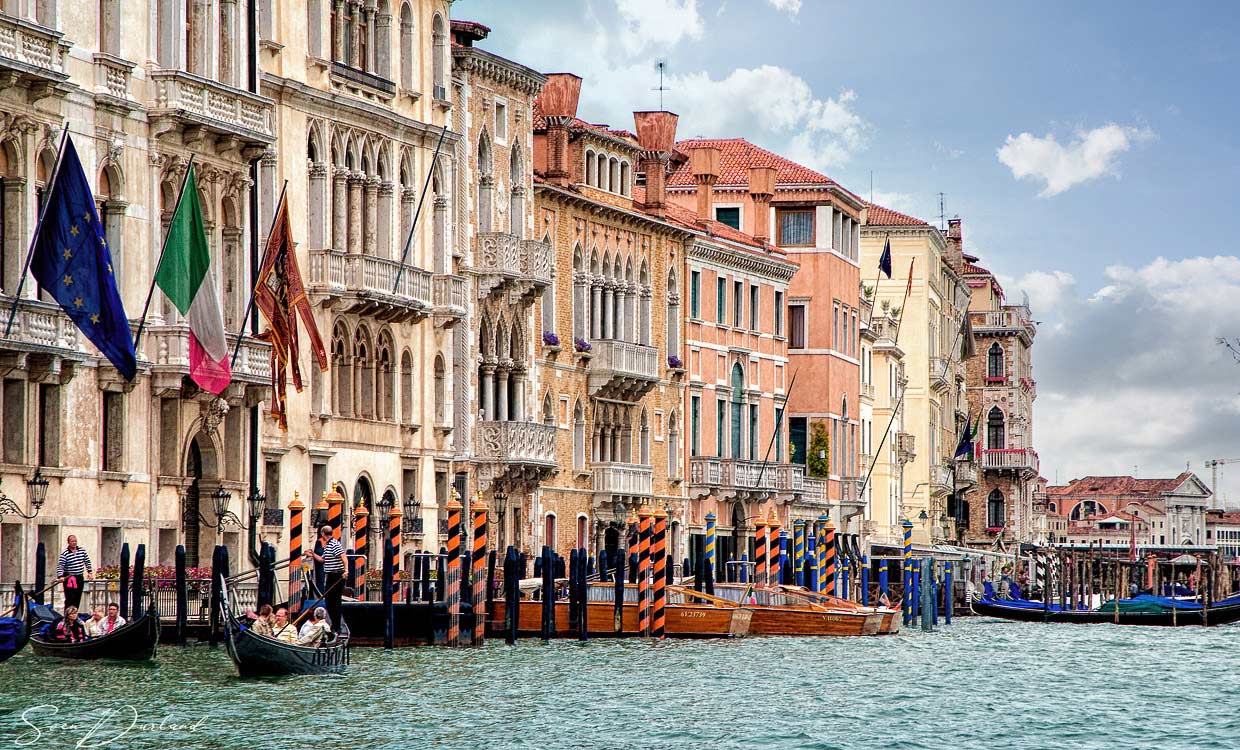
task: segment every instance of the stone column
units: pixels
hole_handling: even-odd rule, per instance
[[[434,198],[433,250],[434,254],[433,262],[435,273],[444,274],[450,273],[451,265],[447,234],[447,227],[448,201],[447,197],[441,195]]]
[[[219,82],[235,87],[237,79],[236,59],[237,43],[236,0],[220,0],[219,59]]]
[[[590,324],[590,332],[591,338],[598,339],[602,338],[603,299],[602,286],[602,277],[597,277],[592,280],[591,288],[592,304],[591,308],[592,312]]]
[[[494,420],[493,389],[493,378],[495,370],[494,364],[488,363],[484,363],[481,369],[481,375],[479,388],[484,422]]]
[[[371,255],[376,255],[378,210],[378,195],[380,180],[376,177],[370,177],[364,180],[364,227],[362,252]]]
[[[416,199],[416,189],[407,187],[401,189],[400,220],[396,251],[398,260],[408,241]]]
[[[375,44],[375,67],[373,72],[382,77],[391,80],[394,76],[391,68],[392,48],[390,43],[382,46]],[[391,30],[392,16],[388,13],[376,13],[374,24],[374,33],[371,40],[383,39],[388,41],[391,37]]]
[[[367,58],[364,62],[365,70],[372,73],[376,72],[376,13],[374,9],[369,7],[364,9],[365,24],[368,42],[367,47]]]
[[[347,251],[351,254],[360,254],[362,250],[362,196],[364,177],[361,172],[355,171],[349,173],[348,184],[348,232]]]
[[[496,418],[501,421],[510,421],[511,415],[509,411],[508,388],[510,376],[510,366],[506,364],[502,364],[498,370],[497,377],[498,382],[497,389],[498,403],[496,413]]]
[[[211,0],[194,0],[193,5],[191,27],[192,38],[191,42],[192,56],[187,62],[188,71],[208,78],[212,77],[208,68],[210,58],[210,51],[215,45],[207,30],[215,25],[210,23]]]
[[[525,421],[525,395],[526,371],[523,366],[514,367],[513,376],[515,385],[514,390],[514,401],[511,408],[513,421]]]
[[[331,46],[331,60],[336,61],[345,62],[343,58],[344,42],[344,34],[345,26],[348,21],[345,11],[345,0],[332,0],[334,11],[335,23],[333,24]]]
[[[378,186],[378,209],[376,230],[376,240],[377,248],[374,253],[379,257],[387,259],[393,259],[393,247],[391,226],[393,197],[395,192],[395,182],[385,181]],[[399,260],[399,254],[394,259]]]
[[[324,197],[326,178],[328,171],[327,165],[321,162],[315,162],[309,166],[309,189],[311,210],[308,223],[308,241],[311,249],[323,249],[325,240],[325,226],[327,217],[323,216]]]
[[[349,170],[341,167],[336,167],[333,174],[332,207],[332,249],[343,251],[347,249],[348,208],[347,197]]]
[[[350,0],[351,9],[349,15],[350,22],[352,26],[352,37],[348,65],[361,70],[363,63],[361,56],[361,47],[360,40],[364,31],[364,25],[360,0]]]
[[[614,338],[614,329],[615,325],[614,314],[614,305],[615,283],[608,282],[604,287],[603,292],[603,309],[602,331],[601,336],[605,339],[610,339]]]

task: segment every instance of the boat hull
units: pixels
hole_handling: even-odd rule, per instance
[[[332,646],[314,648],[286,643],[258,635],[247,629],[242,629],[234,622],[230,622],[227,628],[226,645],[229,656],[237,670],[239,676],[243,678],[294,675],[310,675],[343,672],[349,662],[349,634],[342,634]]]
[[[751,633],[752,612],[743,608],[730,608],[699,605],[689,603],[665,606],[665,636],[681,638],[718,638],[741,637]],[[616,628],[614,603],[609,602],[587,602],[587,630],[591,637],[635,637],[640,635],[636,603],[625,603],[622,608],[620,628]],[[518,633],[523,636],[540,636],[542,631],[542,601],[522,600],[519,604]],[[565,601],[555,604],[555,637],[575,637],[578,633],[569,625],[569,604]],[[506,602],[494,601],[494,611],[488,620],[493,635],[502,636],[507,609]]]
[[[0,623],[12,628],[15,632],[12,642],[5,647],[0,648],[0,664],[22,651],[29,641],[29,627],[23,618],[0,618]]]
[[[1120,612],[1117,617],[1115,611],[1072,610],[1044,609],[1010,606],[994,600],[974,600],[971,605],[975,614],[1015,621],[1081,624],[1112,624],[1169,627],[1176,626],[1211,626],[1240,621],[1240,603],[1203,609],[1187,609],[1174,612]]]
[[[147,611],[143,616],[126,624],[110,634],[75,643],[67,643],[48,640],[36,635],[29,636],[32,649],[37,656],[84,660],[105,659],[131,661],[149,661],[155,659],[160,631],[160,621],[157,613]]]
[[[745,607],[753,613],[749,632],[753,636],[859,636],[876,634],[881,623],[881,617],[858,613],[825,611],[792,607]]]

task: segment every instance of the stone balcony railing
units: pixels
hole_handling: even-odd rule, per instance
[[[948,361],[946,357],[940,356],[931,356],[929,359],[929,382],[932,388],[939,391],[945,391],[950,385],[947,367]]]
[[[632,402],[638,400],[656,384],[659,374],[658,348],[629,342],[613,340],[594,340],[592,344],[592,355],[587,367],[589,387],[592,395]]]
[[[653,492],[653,469],[651,465],[632,464],[616,462],[594,462],[592,466],[592,488],[595,493],[628,496],[650,496]]]
[[[0,76],[4,76],[5,87],[20,80],[31,90],[30,99],[35,100],[51,95],[53,88],[68,79],[65,69],[66,57],[71,45],[65,42],[61,33],[8,15],[0,14]]]
[[[477,457],[484,460],[508,464],[529,465],[553,468],[556,464],[555,441],[556,426],[533,422],[499,421],[481,421],[477,423],[476,438]]]
[[[930,483],[932,492],[939,493],[943,493],[950,492],[953,482],[953,478],[952,471],[950,467],[940,463],[932,463],[930,466]]]
[[[1036,333],[1036,328],[1027,314],[1027,309],[1020,307],[1009,309],[982,311],[970,311],[970,323],[975,333],[989,334],[1016,333],[1025,338],[1027,344],[1031,342],[1032,338]]]
[[[275,142],[273,126],[273,100],[184,71],[168,69],[153,69],[150,74],[154,100],[149,111],[152,121],[165,121],[169,124],[158,124],[155,132],[160,133],[176,128],[186,129],[201,128],[214,134],[225,144],[235,141],[239,145],[245,147],[264,147]]]
[[[132,101],[129,90],[130,76],[135,64],[116,56],[104,53],[95,53],[93,57],[96,75],[94,92],[98,100],[127,110],[136,108],[137,104]]]
[[[978,479],[977,472],[977,465],[974,461],[956,460],[956,483],[959,488],[976,484]]]
[[[862,491],[862,486],[864,482],[864,477],[844,477],[840,479],[841,491],[841,497],[840,502],[842,506],[861,507],[865,506],[865,501]]]
[[[146,350],[156,375],[188,375],[190,370],[190,353],[189,328],[185,323],[170,325],[147,325]],[[271,344],[245,335],[235,362],[231,367],[234,381],[269,387],[271,380]],[[237,335],[231,334],[227,336],[230,363],[238,339]]]
[[[479,298],[483,299],[493,294],[512,290],[523,296],[532,297],[552,282],[553,255],[550,243],[521,239],[516,235],[505,232],[482,232],[475,236],[474,259],[474,268],[483,278],[479,288]]]
[[[1037,473],[1039,469],[1039,460],[1036,451],[1030,448],[1011,448],[1009,449],[986,449],[982,451],[982,469],[987,471],[996,470],[1017,470],[1015,471]]]
[[[897,432],[895,436],[896,447],[900,463],[908,463],[916,459],[916,442],[914,434],[905,432]]]
[[[876,394],[876,389],[874,383],[863,383],[861,386],[861,396],[871,401],[873,401]]]
[[[433,278],[433,293],[434,315],[448,321],[453,321],[463,318],[466,313],[467,300],[466,281],[464,277],[445,274],[435,274]]]
[[[432,273],[411,265],[405,265],[402,272],[399,262],[368,255],[348,254],[334,250],[312,250],[310,254],[309,288],[312,293],[322,298],[323,306],[330,307],[343,300],[343,311],[399,322],[428,315],[434,303]]]
[[[66,314],[55,304],[29,299],[23,299],[18,302],[9,336],[0,343],[0,375],[6,375],[14,369],[24,371],[31,380],[43,380],[50,376],[59,378],[62,382],[71,375],[76,362],[84,361],[92,354],[97,354]],[[7,325],[13,300],[10,296],[0,294],[0,326]]]
[[[806,476],[804,466],[798,464],[768,463],[763,467],[763,461],[697,456],[690,458],[689,485],[700,490],[712,491],[717,490],[732,495],[751,493],[779,493],[799,496],[802,501],[825,503],[827,496],[825,480]]]

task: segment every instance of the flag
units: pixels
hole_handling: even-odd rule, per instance
[[[327,355],[309,304],[293,247],[287,203],[282,196],[267,244],[255,291],[255,303],[267,322],[269,328],[259,336],[272,343],[272,363],[273,397],[269,411],[282,430],[287,430],[286,395],[286,372],[290,367],[294,386],[299,393],[303,388],[299,366],[299,350],[297,316],[301,317],[309,335],[313,355],[321,371],[329,369]]]
[[[892,277],[892,259],[889,236],[885,242],[884,248],[879,261],[879,271],[889,279]]]
[[[63,153],[46,198],[46,204],[32,243],[31,269],[42,290],[53,298],[82,332],[128,381],[136,375],[136,359],[128,318],[119,296],[104,230],[97,213],[94,198],[71,138],[66,137]]]
[[[976,349],[969,311],[966,309],[963,314],[960,332],[960,336],[962,340],[961,351],[961,359],[967,359],[976,355]]]
[[[191,164],[165,242],[165,249],[155,277],[156,283],[188,322],[190,337],[190,377],[200,388],[219,395],[230,382],[232,378],[218,288],[208,246],[196,184],[194,169]]]
[[[957,459],[970,455],[973,451],[973,446],[974,430],[972,422],[971,413],[967,420],[966,425],[958,443],[954,456]]]
[[[910,267],[908,276],[908,280],[904,297],[905,303],[911,294],[913,283],[913,275],[915,260],[914,258],[910,260]]]

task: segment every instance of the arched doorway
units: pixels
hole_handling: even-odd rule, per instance
[[[191,480],[184,493],[182,513],[184,528],[184,545],[186,552],[186,567],[199,567],[198,549],[201,535],[200,512],[200,505],[202,470],[202,456],[197,437],[191,441],[186,461],[186,475]]]
[[[200,567],[201,561],[210,560],[217,540],[215,529],[202,523],[205,517],[208,524],[214,521],[213,515],[214,511],[211,495],[219,486],[218,462],[215,444],[205,432],[199,432],[191,440],[186,452],[185,467],[185,476],[188,480],[183,497],[182,515],[183,525],[183,544],[186,549],[186,567]],[[230,564],[235,568],[241,562],[230,559]]]

